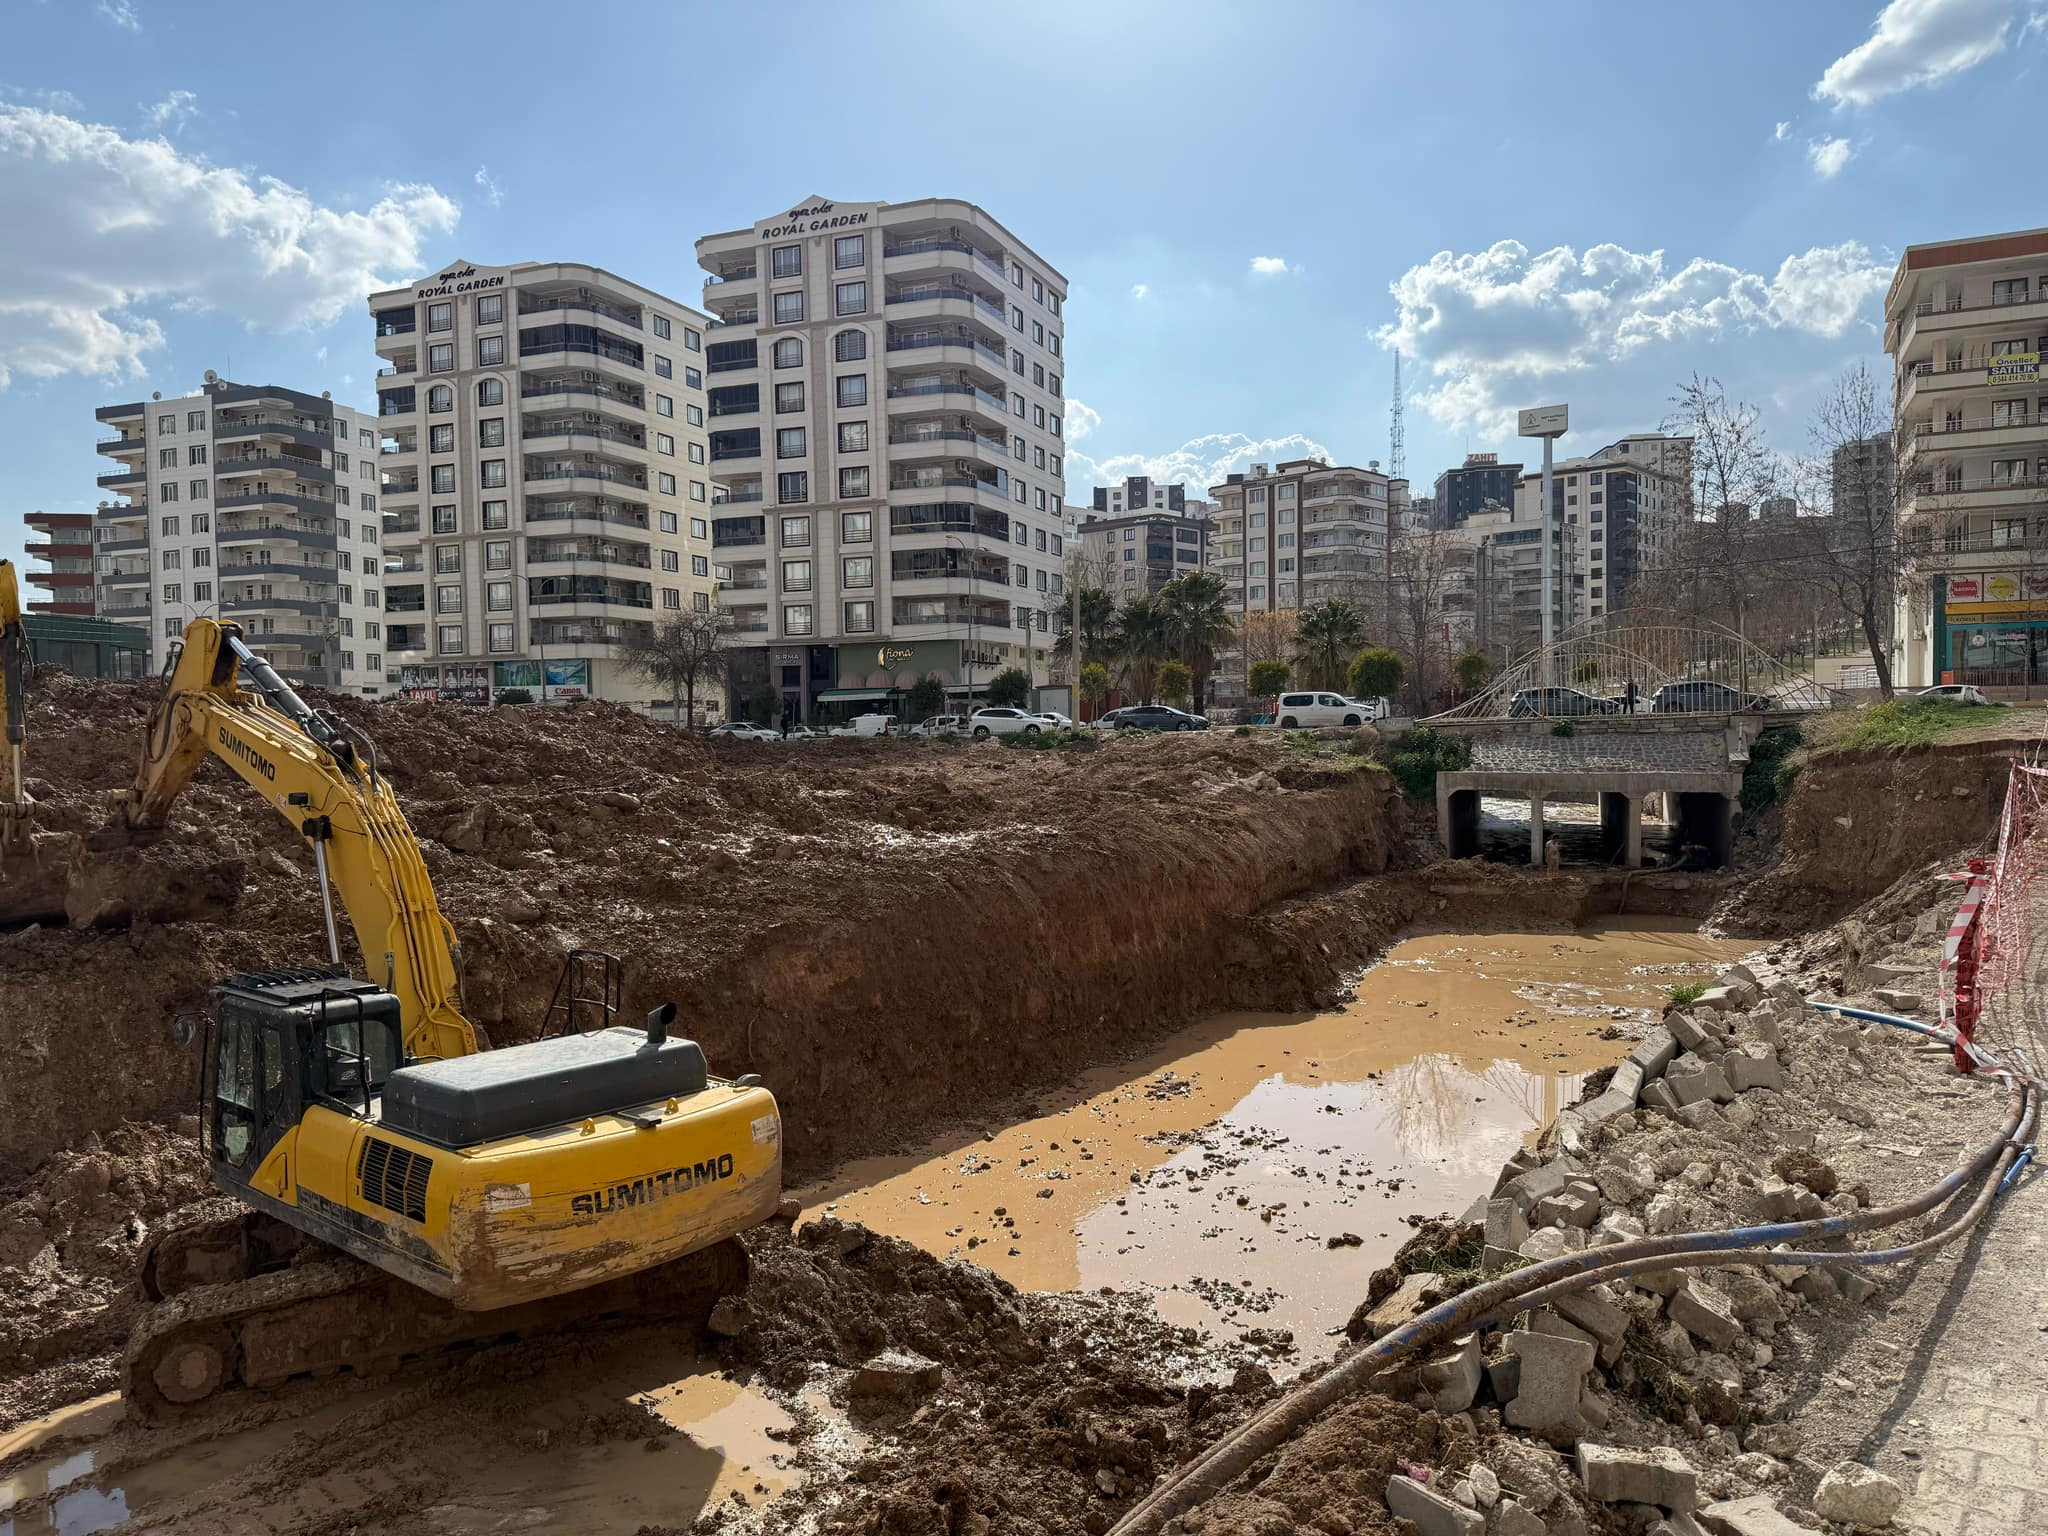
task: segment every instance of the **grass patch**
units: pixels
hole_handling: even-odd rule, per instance
[[[1707,990],[1707,984],[1703,982],[1686,982],[1673,985],[1669,989],[1669,997],[1671,1002],[1680,1006],[1685,1006],[1697,1001]]]
[[[2005,704],[1973,705],[1947,699],[1896,698],[1856,713],[1843,729],[1815,748],[1822,753],[1877,748],[1897,748],[1928,744],[1955,730],[2001,724],[2012,711]]]

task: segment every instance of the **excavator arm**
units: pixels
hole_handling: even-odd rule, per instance
[[[28,836],[29,799],[25,784],[26,711],[33,661],[21,608],[15,569],[11,561],[0,560],[0,718],[4,723],[7,774],[0,786],[0,831],[10,841],[21,841]]]
[[[131,828],[159,827],[205,757],[216,756],[282,814],[314,851],[333,944],[330,880],[353,926],[370,976],[398,998],[407,1056],[421,1060],[463,1057],[477,1052],[476,1032],[458,1008],[454,930],[439,910],[418,844],[377,765],[370,740],[343,722],[313,709],[241,639],[239,627],[202,618],[189,623],[164,696],[150,718],[134,785],[124,796],[123,814]]]

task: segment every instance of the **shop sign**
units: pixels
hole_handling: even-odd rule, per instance
[[[868,228],[874,221],[880,204],[842,204],[819,198],[812,198],[786,212],[775,215],[756,226],[755,238],[762,241],[795,239],[807,235],[856,233]]]
[[[585,659],[551,659],[545,662],[528,659],[494,663],[493,683],[496,689],[518,688],[540,697],[544,689],[548,698],[584,698],[589,696],[589,661]]]
[[[508,274],[502,269],[492,271],[469,265],[459,265],[423,282],[415,291],[416,301],[446,298],[467,292],[503,290]]]
[[[1982,600],[1982,588],[1981,579],[1976,576],[1950,576],[1947,581],[1947,594],[1949,602],[1974,602]]]

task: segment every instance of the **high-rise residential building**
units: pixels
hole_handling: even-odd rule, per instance
[[[1154,481],[1149,476],[1128,476],[1121,484],[1096,488],[1092,491],[1090,509],[1095,517],[1117,517],[1150,510],[1184,513],[1190,510],[1184,482],[1166,483]],[[1195,511],[1203,505],[1197,501]]]
[[[679,302],[592,265],[532,262],[484,268],[464,261],[407,286],[369,296],[377,353],[388,361],[377,378],[389,633],[385,658],[393,685],[411,695],[477,702],[514,687],[537,699],[594,697],[652,706],[663,691],[621,662],[621,642],[669,615],[711,607],[710,482],[703,372],[705,317]]]
[[[203,388],[193,394],[100,407],[96,419],[118,435],[101,438],[97,450],[120,465],[97,483],[127,500],[102,504],[94,519],[96,615],[146,626],[152,637],[151,665],[160,669],[188,621],[201,615],[237,622],[247,638],[290,682],[370,695],[384,692],[386,658],[376,417],[285,386],[236,384],[208,370]]]
[[[1619,610],[1636,581],[1673,555],[1688,515],[1691,439],[1649,434],[1625,437],[1590,454],[1553,463],[1552,511],[1561,530],[1562,558],[1560,623],[1566,625]],[[1515,520],[1533,525],[1540,505],[1540,471],[1523,474],[1516,487]]]
[[[42,566],[28,568],[24,574],[29,586],[42,590],[44,597],[28,602],[29,612],[91,618],[95,613],[94,590],[93,513],[55,513],[35,509],[24,516],[30,535],[24,551],[30,560],[43,562]]]
[[[1914,560],[1912,578],[1901,582],[1893,631],[1895,681],[1911,687],[1949,680],[1998,686],[2035,683],[2048,675],[2048,384],[2040,364],[2048,349],[2048,228],[1907,246],[1886,299],[1885,351],[1893,357],[1899,545]]]
[[[787,719],[835,716],[883,707],[927,674],[963,695],[1013,666],[1048,680],[1053,618],[1065,589],[1065,277],[981,207],[959,199],[848,203],[813,197],[741,228],[697,240],[706,308],[716,317],[707,338],[714,557],[732,573],[720,594],[739,631],[730,674],[736,699],[773,691]]]
[[[1508,508],[1513,506],[1517,483],[1523,469],[1521,463],[1501,463],[1498,453],[1468,453],[1463,464],[1438,474],[1432,501],[1438,527],[1459,527],[1472,515],[1489,507]]]
[[[1367,608],[1383,600],[1389,528],[1400,526],[1407,511],[1407,482],[1381,473],[1376,460],[1366,468],[1330,465],[1315,458],[1253,465],[1248,474],[1232,474],[1209,491],[1216,505],[1215,568],[1231,582],[1241,604],[1248,611],[1297,609],[1338,597]]]
[[[1208,520],[1153,511],[1120,517],[1098,517],[1080,524],[1081,574],[1088,585],[1105,589],[1119,602],[1133,596],[1151,596],[1179,576],[1210,568]]]

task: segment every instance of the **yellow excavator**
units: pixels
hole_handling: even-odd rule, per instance
[[[701,1322],[717,1298],[745,1287],[747,1256],[734,1235],[774,1215],[781,1195],[781,1127],[777,1104],[757,1078],[712,1079],[696,1043],[669,1035],[673,1004],[654,1010],[645,1029],[608,1025],[486,1051],[460,1010],[454,931],[437,907],[427,869],[367,735],[334,713],[312,709],[230,624],[202,618],[189,624],[148,727],[134,786],[120,797],[129,827],[158,828],[202,761],[215,756],[290,822],[314,853],[331,965],[233,976],[219,986],[201,1037],[202,1139],[216,1186],[248,1207],[234,1218],[169,1230],[145,1254],[142,1283],[151,1302],[129,1338],[124,1386],[131,1409],[147,1421],[236,1385],[260,1387],[345,1369],[373,1375],[452,1343],[546,1330],[596,1315],[642,1311]],[[334,892],[355,929],[367,979],[342,967]]]

